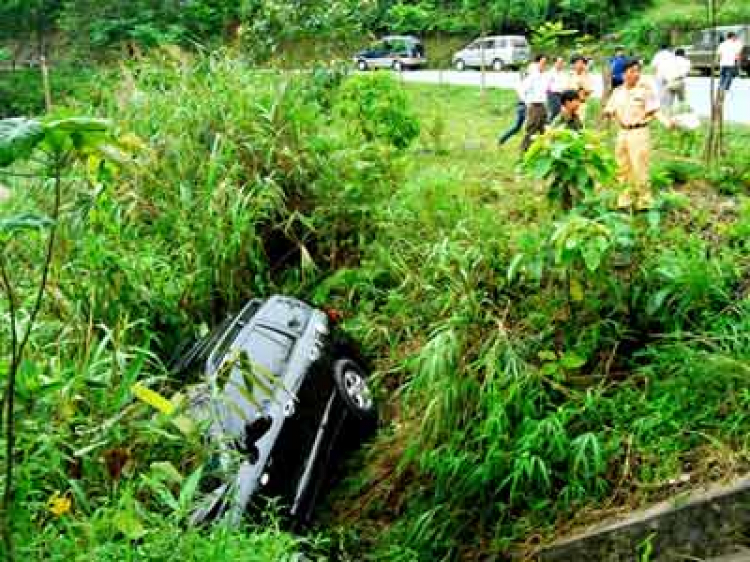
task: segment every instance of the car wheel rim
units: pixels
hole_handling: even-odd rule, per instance
[[[371,393],[364,378],[360,374],[355,371],[347,370],[344,374],[343,378],[345,390],[347,395],[360,410],[366,411],[371,409],[373,403]]]

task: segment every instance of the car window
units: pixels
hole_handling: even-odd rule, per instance
[[[506,39],[500,39],[495,41],[495,48],[502,49],[506,49],[508,44]]]
[[[212,368],[217,368],[248,321],[256,314],[262,303],[260,300],[252,300],[246,307],[232,322],[224,336],[221,335],[227,324],[223,323],[217,328],[212,333],[209,338],[213,339],[222,337],[215,349],[211,352]]]
[[[514,38],[512,41],[512,45],[515,47],[520,48],[524,48],[528,46],[528,41],[524,38]]]
[[[241,348],[247,351],[253,361],[277,376],[283,376],[287,360],[291,352],[294,342],[292,338],[273,329],[258,326],[241,339],[238,343]]]
[[[495,48],[495,41],[493,40],[487,40],[486,42],[485,40],[484,47],[486,49],[491,49]]]

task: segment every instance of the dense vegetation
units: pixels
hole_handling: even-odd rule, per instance
[[[172,49],[109,78],[87,99],[64,110],[114,118],[113,141],[128,158],[90,160],[65,171],[49,290],[20,371],[15,414],[19,425],[14,524],[19,554],[29,559],[164,560],[168,552],[187,560],[282,560],[301,548],[320,559],[425,560],[477,559],[486,554],[527,548],[607,512],[641,504],[692,483],[726,477],[747,466],[749,397],[742,384],[750,351],[747,283],[750,163],[738,148],[748,140],[745,130],[734,131],[728,147],[737,157],[709,174],[698,163],[700,136],[662,136],[658,144],[663,163],[653,173],[662,204],[650,214],[633,216],[610,210],[611,158],[606,137],[551,135],[534,148],[524,176],[490,144],[498,128],[497,108],[512,107],[511,95],[495,92],[484,106],[472,88],[402,88],[386,74],[348,78],[335,67],[297,76],[254,73],[242,60],[220,54],[197,57]],[[346,311],[346,327],[373,357],[385,423],[375,442],[351,465],[351,477],[329,501],[320,530],[301,540],[280,532],[273,520],[255,520],[238,532],[181,530],[195,495],[194,478],[207,456],[197,437],[134,397],[134,382],[173,397],[186,389],[163,368],[176,344],[239,306],[249,296],[283,290]],[[44,250],[44,226],[4,239],[3,253],[21,311],[29,309]],[[54,196],[35,175],[49,173],[37,159],[18,163],[2,180],[15,194],[2,213],[49,212]],[[569,189],[574,211],[562,212],[548,182]]]
[[[180,42],[185,44],[237,36],[238,32],[255,45],[307,35],[324,36],[344,36],[357,33],[387,31],[423,33],[434,32],[473,34],[483,31],[529,31],[548,21],[561,21],[583,33],[600,34],[610,29],[614,18],[636,13],[649,3],[645,0],[600,2],[596,0],[495,0],[480,2],[473,0],[421,0],[413,3],[391,0],[371,0],[364,2],[341,0],[331,3],[258,0],[191,0],[187,2],[144,0],[129,1],[53,0],[17,1],[13,0],[0,6],[0,19],[13,24],[0,31],[1,36],[32,36],[41,41],[44,34],[56,28],[65,32],[69,41],[87,52],[128,41],[141,46]]]
[[[351,77],[337,64],[316,64],[309,73],[257,72],[253,64],[274,57],[287,41],[379,30],[475,32],[481,29],[528,29],[550,17],[593,33],[639,7],[630,3],[573,2],[490,2],[478,7],[468,1],[303,3],[203,0],[189,2],[38,0],[0,5],[5,37],[43,42],[51,37],[84,60],[104,47],[126,47],[122,65],[54,67],[50,77],[56,109],[44,116],[41,78],[35,68],[0,75],[0,117],[38,114],[23,134],[0,132],[0,208],[0,382],[5,392],[17,347],[8,328],[15,312],[18,334],[33,326],[25,354],[18,362],[14,404],[4,392],[0,466],[6,466],[9,413],[17,421],[15,489],[10,513],[18,560],[291,560],[302,550],[313,560],[481,560],[492,554],[527,553],[575,527],[690,487],[748,470],[750,397],[745,384],[750,356],[750,165],[747,128],[727,128],[726,156],[712,168],[702,164],[703,133],[659,133],[653,179],[659,206],[644,215],[615,211],[611,131],[548,134],[521,164],[510,149],[499,153],[493,139],[513,113],[513,94],[456,87],[405,87],[387,73]],[[320,526],[301,538],[282,531],[274,511],[249,519],[244,528],[189,530],[186,522],[209,451],[181,416],[185,385],[165,367],[180,343],[206,330],[250,297],[284,291],[344,311],[345,325],[372,360],[383,424],[320,512]],[[626,30],[640,47],[654,40],[653,23],[677,14],[663,11],[631,20]],[[177,413],[159,411],[138,398],[137,388],[151,388],[170,398]],[[42,301],[35,291],[49,254],[50,270]],[[37,302],[42,305],[35,325],[28,323]],[[72,115],[106,120],[65,120]]]

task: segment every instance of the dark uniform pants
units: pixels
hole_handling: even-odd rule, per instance
[[[522,152],[526,152],[531,144],[534,136],[544,133],[547,120],[547,111],[544,103],[533,103],[528,106],[525,135],[521,147]]]

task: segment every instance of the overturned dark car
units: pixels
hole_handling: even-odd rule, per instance
[[[356,347],[335,327],[334,316],[290,297],[275,296],[265,300],[253,300],[178,359],[174,369],[180,375],[204,380],[191,391],[190,407],[193,418],[202,422],[207,429],[212,455],[201,485],[203,497],[191,520],[195,525],[220,520],[237,525],[251,505],[261,504],[270,499],[279,502],[293,525],[309,524],[315,506],[331,480],[338,472],[345,454],[360,445],[376,427],[376,413],[363,362]]]

